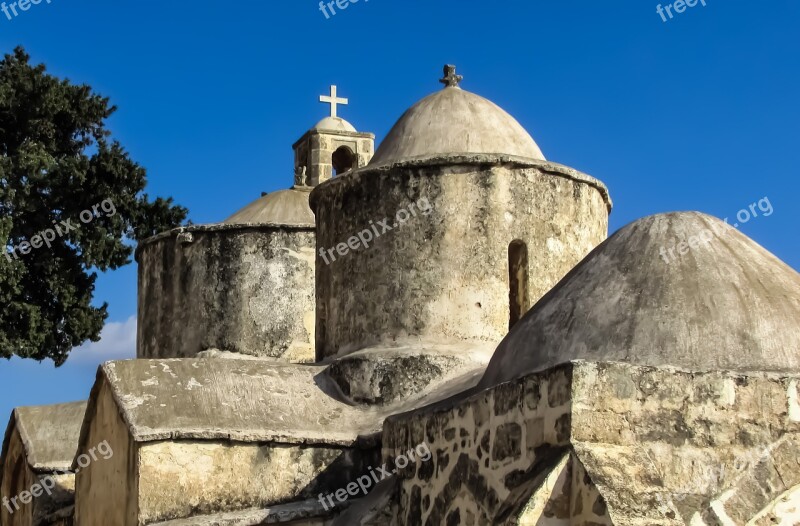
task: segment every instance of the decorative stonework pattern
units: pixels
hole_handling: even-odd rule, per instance
[[[512,381],[461,399],[389,419],[384,428],[383,458],[389,458],[423,440],[430,445],[434,460],[400,470],[400,504],[396,524],[437,526],[456,516],[465,523],[534,524],[678,526],[685,523],[731,525],[748,523],[769,513],[792,513],[793,487],[800,485],[800,426],[790,415],[795,378],[769,374],[690,373],[668,368],[636,367],[628,365],[578,362]],[[570,483],[560,482],[561,494],[555,487],[564,470],[571,470]],[[558,463],[565,453],[570,457],[567,467]],[[539,509],[537,522],[533,520],[532,509]]]
[[[562,368],[540,376],[531,376],[518,383],[507,384],[471,397],[458,407],[410,417],[406,420],[388,423],[384,435],[384,457],[390,460],[406,448],[406,444],[426,442],[435,455],[428,463],[416,462],[401,471],[400,508],[396,525],[484,524],[491,523],[507,500],[513,499],[512,492],[526,481],[529,468],[538,462],[546,462],[553,456],[559,458],[564,451],[553,448],[568,446],[570,406],[569,402],[570,380],[567,370]]]

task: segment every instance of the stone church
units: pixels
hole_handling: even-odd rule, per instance
[[[104,526],[407,525],[668,526],[800,525],[800,275],[765,249],[716,218],[692,211],[641,218],[608,237],[609,191],[600,180],[547,159],[528,132],[499,106],[461,88],[462,78],[447,65],[442,88],[405,111],[381,144],[337,115],[346,102],[334,89],[324,98],[332,112],[295,141],[292,187],[263,196],[219,224],[186,226],[151,238],[138,246],[139,291],[137,359],[102,364],[87,402],[15,409],[5,434],[0,461],[1,526],[57,525]],[[660,257],[660,250],[698,235],[707,240],[670,263]]]

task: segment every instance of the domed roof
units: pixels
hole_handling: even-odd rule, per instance
[[[370,163],[374,166],[393,164],[404,160],[432,158],[457,154],[497,154],[510,155],[541,160],[545,160],[541,151],[529,133],[511,116],[489,100],[452,85],[423,99],[410,108],[396,123],[378,149]]]
[[[722,370],[800,372],[800,274],[743,234],[715,218],[695,212],[650,216],[624,227],[596,249],[575,268],[518,323],[497,349],[479,386],[484,388],[573,360],[614,361],[647,366],[669,365],[693,371]]]
[[[318,122],[312,129],[315,130],[333,131],[352,132],[357,132],[355,127],[345,120],[339,117],[331,117],[329,116]]]
[[[315,226],[315,217],[309,205],[309,190],[293,188],[270,193],[253,202],[237,212],[222,223],[227,224],[276,224],[290,226]]]

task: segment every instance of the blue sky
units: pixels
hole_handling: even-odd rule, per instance
[[[708,0],[663,23],[654,0],[585,1],[363,0],[326,20],[314,0],[207,2],[133,0],[46,0],[10,20],[0,12],[0,49],[5,53],[21,44],[54,74],[89,84],[119,107],[109,126],[137,161],[148,169],[150,194],[169,195],[188,208],[195,223],[220,221],[264,192],[288,187],[292,181],[292,143],[327,112],[316,100],[333,83],[351,104],[339,112],[361,131],[375,132],[379,141],[408,106],[438,88],[443,63],[457,64],[465,87],[492,100],[514,115],[530,132],[549,159],[589,173],[607,183],[616,205],[611,217],[611,231],[644,215],[673,210],[699,210],[726,218],[767,196],[775,213],[749,221],[742,230],[796,269],[800,267],[795,180],[800,176],[800,38],[800,4],[795,0]],[[76,400],[87,397],[98,363],[106,359],[132,356],[135,343],[136,268],[133,264],[99,278],[96,300],[109,302],[111,313],[102,343],[77,350],[63,368],[18,360],[0,361],[0,418],[5,419],[12,407]]]

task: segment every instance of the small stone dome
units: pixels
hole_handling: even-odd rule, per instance
[[[409,109],[396,123],[378,149],[370,164],[374,166],[388,165],[407,160],[432,158],[453,155],[488,154],[510,155],[539,160],[545,160],[541,151],[529,133],[511,116],[489,100],[455,86],[448,87],[423,99]]]
[[[484,388],[574,360],[626,362],[644,366],[672,366],[693,371],[714,370],[800,372],[800,274],[739,231],[715,218],[695,212],[648,216],[625,227],[599,246],[531,309],[499,345],[479,386]]]
[[[310,189],[292,188],[271,193],[264,196],[240,210],[223,222],[225,224],[272,224],[290,226],[315,227],[315,217],[309,205],[309,199]]]
[[[329,116],[318,122],[312,129],[315,130],[348,132],[357,132],[356,128],[347,121],[339,117],[331,117]]]

